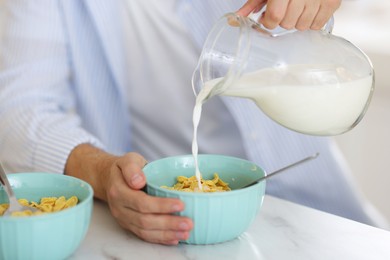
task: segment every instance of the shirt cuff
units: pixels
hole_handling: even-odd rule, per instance
[[[96,138],[89,133],[83,130],[79,130],[72,133],[61,133],[55,132],[47,133],[43,139],[39,142],[34,156],[33,165],[33,171],[39,172],[43,172],[63,174],[65,170],[65,165],[70,154],[73,149],[80,144],[87,143],[99,148],[103,149],[104,147],[102,143]]]

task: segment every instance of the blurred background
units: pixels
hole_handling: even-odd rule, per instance
[[[380,211],[389,223],[390,221],[390,139],[390,39],[390,0],[344,0],[340,8],[335,14],[335,25],[332,33],[342,37],[353,43],[365,52],[371,60],[375,71],[375,91],[369,108],[363,120],[350,132],[335,137],[349,163],[357,183],[364,194]]]
[[[390,195],[390,89],[388,85],[390,79],[390,0],[344,0],[340,8],[335,14],[335,23],[333,34],[343,37],[356,45],[368,55],[374,66],[376,79],[375,92],[369,108],[361,123],[348,133],[335,137],[352,169],[352,173],[357,185],[361,190],[363,195],[381,212],[386,220],[390,223],[390,204],[388,200]],[[0,38],[2,25],[2,8],[3,0],[0,0]]]

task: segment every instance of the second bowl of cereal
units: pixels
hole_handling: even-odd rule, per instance
[[[266,175],[262,168],[249,161],[233,157],[221,155],[201,154],[198,158],[199,168],[202,175],[201,187],[199,187],[195,175],[195,163],[192,155],[177,156],[160,159],[149,163],[144,169],[147,181],[147,193],[154,196],[177,198],[181,199],[185,204],[185,210],[177,214],[193,219],[194,227],[190,234],[189,239],[181,242],[192,244],[213,244],[228,241],[236,238],[246,231],[255,218],[262,205],[265,192],[266,181],[263,181],[243,189],[234,189]]]
[[[79,179],[61,174],[41,173],[17,173],[15,174],[8,174],[9,181],[13,189],[18,200],[24,203],[37,207],[46,212],[40,215],[24,216],[0,216],[0,259],[38,259],[42,260],[47,259],[65,259],[71,256],[78,247],[85,236],[88,229],[91,217],[93,201],[93,190],[89,184]],[[3,187],[0,187],[0,210],[1,212],[9,201]]]

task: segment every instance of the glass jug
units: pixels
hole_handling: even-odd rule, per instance
[[[372,65],[368,58],[361,50],[345,39],[332,35],[333,23],[333,18],[319,31],[309,30],[305,31],[277,29],[273,30],[268,30],[253,19],[230,13],[222,17],[213,27],[206,40],[196,69],[193,75],[192,82],[195,94],[204,101],[213,96],[219,95],[249,98],[269,117],[283,126],[301,133],[313,135],[336,135],[348,131],[360,122],[366,111],[374,90],[374,73]]]

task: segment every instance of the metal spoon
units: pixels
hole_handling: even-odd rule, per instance
[[[4,212],[3,216],[11,216],[13,212],[15,212],[29,210],[33,212],[38,211],[38,209],[32,207],[24,206],[20,204],[15,196],[15,195],[9,182],[6,174],[0,162],[0,183],[4,186],[6,194],[8,195],[9,201],[9,205],[8,209]]]
[[[255,184],[271,177],[279,173],[296,166],[300,164],[316,158],[317,158],[319,154],[318,152],[314,154],[296,162],[279,169],[268,174],[267,175],[257,179],[258,180],[253,181],[250,183],[235,189],[240,189],[245,188],[251,186]]]

